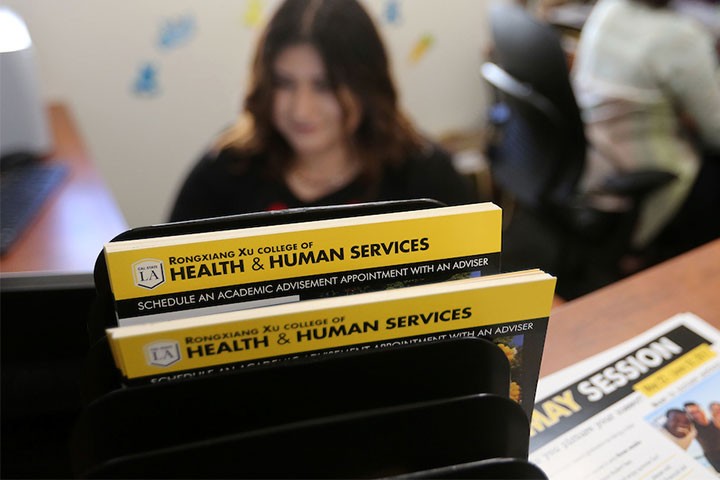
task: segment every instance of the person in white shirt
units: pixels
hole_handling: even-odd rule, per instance
[[[699,245],[720,235],[720,215],[716,212],[720,204],[720,156],[703,158],[703,150],[720,152],[720,86],[714,38],[696,21],[667,8],[668,0],[599,0],[583,28],[573,65],[573,84],[591,148],[583,182],[583,189],[591,190],[612,173],[648,169],[659,169],[673,172],[678,178],[649,197],[643,206],[632,243],[639,251],[657,239],[680,216],[689,214],[679,234]],[[707,222],[701,225],[696,221],[698,216]],[[699,177],[700,168],[709,170]],[[694,206],[688,197],[692,191]]]

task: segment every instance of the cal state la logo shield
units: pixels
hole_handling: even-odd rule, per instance
[[[151,366],[167,367],[179,361],[180,359],[180,347],[178,341],[159,341],[148,344],[144,347],[147,364]]]
[[[153,289],[162,284],[165,283],[165,275],[163,262],[156,259],[142,259],[132,264],[133,278],[136,286],[148,289]]]

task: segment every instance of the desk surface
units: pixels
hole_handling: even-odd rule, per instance
[[[106,242],[128,228],[124,218],[115,201],[85,149],[83,142],[69,111],[62,104],[51,104],[48,111],[55,144],[54,153],[45,161],[65,164],[70,167],[70,174],[59,189],[54,192],[30,227],[22,235],[14,246],[0,260],[0,273],[16,273],[37,271],[59,273],[86,273],[92,271],[97,256]]]
[[[699,248],[582,297],[552,308],[540,376],[549,374],[631,338],[679,312],[693,312],[715,327],[720,329],[720,238]]]

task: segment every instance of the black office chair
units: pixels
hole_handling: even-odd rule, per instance
[[[495,90],[497,101],[491,108],[490,122],[495,126],[497,140],[489,152],[492,180],[501,194],[498,200],[506,213],[503,252],[504,270],[540,267],[558,276],[558,294],[567,298],[573,298],[618,279],[623,275],[618,266],[620,259],[630,248],[630,240],[642,201],[651,192],[673,180],[675,176],[669,172],[647,171],[624,174],[608,179],[601,192],[591,195],[579,193],[579,183],[586,161],[587,142],[580,112],[571,86],[566,58],[557,31],[535,18],[522,7],[514,4],[504,4],[491,7],[490,20],[494,45],[491,62],[483,63],[481,70],[483,76]],[[606,202],[611,193],[614,202]]]

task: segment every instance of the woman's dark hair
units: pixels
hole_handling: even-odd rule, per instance
[[[348,131],[348,140],[363,160],[365,177],[372,178],[380,174],[383,165],[398,163],[421,146],[420,137],[404,114],[399,110],[397,93],[391,74],[386,50],[372,19],[356,0],[287,0],[275,11],[260,40],[253,63],[249,87],[245,102],[246,122],[220,140],[224,145],[238,150],[248,156],[267,153],[270,172],[279,175],[290,161],[293,150],[273,124],[272,118],[274,90],[273,65],[278,55],[289,46],[307,43],[316,49],[323,61],[330,84],[347,118],[354,97],[360,103],[361,117],[354,131]]]

